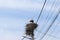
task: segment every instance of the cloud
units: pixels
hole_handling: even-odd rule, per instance
[[[18,19],[13,18],[9,18],[7,17],[8,18],[3,17],[1,18],[0,16],[1,21],[0,19],[0,40],[16,40],[21,39],[19,38],[23,35],[24,31],[24,26],[25,28],[24,24],[25,26],[25,22],[22,21],[26,21],[24,19],[20,19],[16,18]]]
[[[16,0],[0,0],[0,7],[11,8],[15,8],[22,9],[20,8],[25,9],[30,8],[28,9],[32,8],[37,9],[41,9],[42,6],[44,1],[36,2],[40,0],[35,1],[29,0],[30,1],[26,0],[18,0],[20,1]],[[47,6],[46,7],[46,8],[50,8],[50,6],[51,6],[49,1],[47,2],[49,2]],[[51,4],[52,4],[52,3],[51,2]]]
[[[0,0],[0,8],[5,9],[3,8],[10,9],[8,8],[12,9],[16,9],[27,10],[31,11],[32,9],[32,11],[35,10],[37,11],[38,9],[40,11],[43,5],[44,1],[44,0],[43,1],[41,0],[40,1],[38,0],[37,1],[35,0],[31,1],[33,0]],[[49,2],[48,0],[45,6],[44,11],[53,11],[57,10],[60,6],[59,2],[60,3],[60,1],[58,2],[59,1],[55,1],[55,3],[51,9],[51,7],[54,1],[50,0]]]
[[[3,9],[2,12],[0,13],[0,34],[1,36],[0,36],[0,40],[18,40],[15,38],[18,37],[19,40],[20,36],[22,36],[24,32],[24,26],[27,21],[26,17],[33,17],[33,15],[35,15],[34,17],[36,17],[35,20],[35,21],[38,15],[35,14],[39,13],[43,3],[43,1],[41,0],[41,3],[39,2],[39,0],[0,0],[0,8],[1,8],[0,10]],[[50,25],[51,22],[50,17],[54,16],[55,14],[54,14],[57,11],[60,5],[59,5],[59,2],[57,2],[58,5],[54,6],[51,11],[56,11],[53,13],[53,16],[52,13],[50,14],[50,11],[49,10],[50,10],[52,4],[51,2],[48,2],[48,4],[45,5],[44,12],[42,14],[41,18],[43,19],[39,20],[39,30],[41,29],[41,31],[44,31],[44,30],[42,30],[43,29],[45,28],[45,30],[47,25]],[[47,16],[50,16],[50,17],[48,17],[49,18],[48,21],[50,22],[46,24],[46,19],[45,19]],[[58,27],[55,29],[55,32],[53,33],[55,35],[54,33],[58,31],[59,32],[59,29],[58,28],[60,28],[60,27]],[[52,38],[50,36],[48,36],[49,40],[54,39],[55,40],[55,38]],[[21,10],[25,10],[20,13]],[[57,23],[56,21],[54,25],[56,25]],[[50,31],[53,31],[50,29],[49,33],[50,33]],[[58,34],[59,36],[58,37],[60,37],[60,35]],[[46,12],[49,11],[49,13]],[[59,19],[57,21],[59,21]],[[60,24],[58,26],[60,26]],[[5,10],[4,10],[5,7]],[[18,9],[21,9],[21,10]],[[46,14],[49,14],[49,15]],[[12,10],[12,9],[14,9]],[[33,10],[35,10],[33,11]],[[7,12],[7,11],[9,11]],[[22,13],[22,12],[24,12]],[[15,13],[17,13],[15,14]],[[16,15],[18,15],[16,16]],[[22,17],[24,17],[22,18]],[[41,29],[41,28],[43,28]],[[58,30],[56,31],[56,30]],[[50,4],[51,4],[51,5]],[[59,6],[58,5],[59,5]],[[58,7],[57,6],[58,6]],[[17,9],[17,10],[16,10]],[[57,9],[57,10],[56,9]],[[28,11],[28,12],[27,12]],[[10,13],[10,14],[9,14]],[[25,14],[24,14],[25,13]],[[21,15],[22,14],[22,15]],[[24,14],[24,15],[23,14]],[[28,16],[29,15],[29,16]],[[18,16],[18,17],[17,17]],[[46,17],[45,17],[46,16]],[[16,18],[17,17],[17,18]],[[24,18],[24,19],[23,19]],[[53,18],[52,18],[53,19]],[[50,20],[50,21],[49,20]],[[54,26],[53,27],[54,27]],[[53,28],[52,28],[53,29]],[[56,34],[57,35],[57,34]],[[45,39],[45,38],[44,38]],[[57,39],[56,39],[57,40]]]
[[[23,1],[20,0],[20,1],[8,0],[3,1],[5,0],[0,0],[0,7],[12,8],[37,8],[41,7],[41,4],[37,3],[32,3],[28,1],[24,0],[26,1],[23,0]]]

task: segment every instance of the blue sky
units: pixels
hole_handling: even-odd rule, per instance
[[[29,19],[34,19],[36,21],[37,18],[39,14],[43,4],[44,0],[0,0],[0,40],[16,40],[20,39],[21,40],[21,36],[25,35],[24,34],[24,30],[26,29],[24,29],[26,24],[28,23]],[[37,31],[34,32],[36,32],[35,36],[37,39],[35,40],[39,40],[40,38],[48,27],[49,26],[56,15],[58,11],[58,10],[60,7],[60,0],[47,0],[47,2],[44,9],[40,19],[39,20],[38,25],[39,25],[37,29],[38,29],[39,32],[40,32],[42,33],[38,33]],[[60,15],[59,15],[55,22],[47,34],[44,38],[43,40],[60,40]],[[38,36],[38,38],[36,37]],[[53,4],[53,5],[52,6],[52,4]],[[38,34],[39,34],[40,35],[38,35]]]

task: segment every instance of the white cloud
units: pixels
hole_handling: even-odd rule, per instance
[[[23,31],[24,28],[23,28],[25,24],[26,23],[22,21],[26,21],[24,19],[20,19],[16,18],[18,19],[12,18],[10,18],[6,17],[8,18],[3,17],[1,18],[0,16],[1,21],[0,19],[0,40],[16,40],[20,39],[20,38],[23,34],[24,29]]]
[[[35,0],[31,1],[33,0],[0,0],[0,8],[4,8],[3,9],[5,8],[16,9],[29,10],[29,11],[32,10],[37,10],[35,11],[39,10],[40,11],[41,10],[44,0],[43,1],[41,0],[39,1],[41,2],[38,2],[39,0],[35,1],[37,0],[33,1]],[[59,2],[56,0],[55,3],[56,5],[52,7],[54,8],[51,8],[51,6],[53,2],[54,1],[50,0],[48,1],[47,2],[47,3],[44,9],[44,11],[48,11],[51,12],[52,11],[53,12],[59,8],[60,6],[58,3],[60,3],[60,0]],[[51,3],[51,1],[52,1],[52,2]],[[58,4],[58,5],[57,6],[57,4]]]
[[[19,34],[19,30],[22,35],[23,28],[27,20],[21,19],[8,18],[2,17],[4,18],[0,18],[0,33],[1,37],[0,35],[0,40],[17,40],[16,37],[16,36],[20,37],[18,36]],[[33,2],[25,0],[21,1],[23,0],[17,0],[19,1],[15,0],[0,0],[0,8],[9,8],[16,9],[14,8],[21,9],[31,9],[32,8],[41,10],[39,9],[41,9],[42,3]],[[52,5],[47,4],[49,5],[45,6],[45,10],[49,10],[51,6]],[[38,23],[42,23],[38,26],[41,26],[38,28],[42,27],[44,22],[45,22],[45,20]],[[53,9],[54,11],[56,7],[54,7]],[[50,40],[51,40],[50,36],[49,39]],[[48,24],[49,25],[51,22]],[[57,10],[56,9],[56,11],[57,11]],[[44,15],[43,14],[43,16],[44,16]],[[59,26],[60,26],[60,25],[59,24]],[[39,30],[40,30],[41,29],[39,29]],[[16,32],[16,30],[17,30],[17,31]],[[20,34],[20,36],[21,36],[21,35]]]
[[[0,0],[0,7],[12,8],[40,8],[41,6],[41,4],[37,3],[32,3],[28,1],[23,0],[22,2],[21,0],[19,1],[11,0],[7,0],[3,1],[5,0]]]
[[[42,6],[44,1],[37,2],[38,0],[34,2],[35,1],[29,0],[0,0],[0,8],[6,8],[19,9],[35,9],[36,11],[36,9],[40,10]],[[47,3],[45,7],[45,11],[46,9],[48,11],[50,8],[53,2],[50,3],[48,0]],[[60,6],[59,4],[57,8],[55,7],[54,6],[52,10],[55,10]],[[60,2],[55,1],[58,3]]]

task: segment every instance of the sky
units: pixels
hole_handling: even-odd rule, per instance
[[[29,21],[30,19],[34,19],[35,23],[37,19],[43,5],[44,1],[45,0],[0,0],[0,40],[21,40],[23,35],[24,35],[25,31],[25,26]],[[40,36],[44,36],[42,35],[44,34],[46,30],[52,22],[54,18],[59,11],[58,11],[60,7],[60,0],[47,0],[46,4],[43,11],[41,16],[38,22],[38,26],[37,30],[39,31],[35,31],[35,37],[36,39],[34,40],[38,40],[42,37]],[[60,14],[54,23],[49,31],[46,35],[42,40],[60,40]],[[28,40],[26,39],[25,39],[23,40]],[[38,37],[37,38],[37,36],[38,36]]]

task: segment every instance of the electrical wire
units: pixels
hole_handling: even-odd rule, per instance
[[[56,1],[57,0],[54,0],[49,10],[48,16],[46,18],[46,23],[44,24],[47,24],[51,18],[51,17],[49,18],[48,20],[49,14],[50,13],[52,12],[50,11],[54,8]],[[55,14],[50,14],[52,15],[50,16],[54,15]],[[48,39],[47,37],[46,40]]]
[[[60,7],[59,9],[59,14],[60,12]],[[57,29],[55,28],[55,26],[53,30]],[[55,31],[53,31],[49,34],[53,34],[51,33]],[[59,24],[58,22],[56,25],[56,27],[58,23]],[[49,38],[45,39],[47,40]],[[48,21],[47,20],[47,22],[48,22]],[[60,22],[60,21],[59,20],[59,22]],[[58,37],[58,39],[59,39],[59,38]]]
[[[48,19],[47,19],[49,15],[49,14],[54,7],[53,7],[56,1],[54,0],[49,10],[49,12],[47,18],[46,17],[47,23],[50,18]],[[51,15],[52,15],[52,14],[51,13]]]
[[[46,35],[52,37],[53,37],[57,39],[60,39],[60,38],[57,37],[53,35],[49,34]],[[43,34],[45,34],[41,32],[37,30],[35,30],[38,32]]]
[[[55,21],[59,15],[60,13],[60,11],[59,11],[52,22],[46,31],[43,35],[40,40],[42,40],[45,36],[49,30],[52,26]]]
[[[52,9],[55,3],[55,0],[53,2],[49,10],[49,12],[51,11],[52,8]],[[46,22],[48,22],[48,20],[47,19],[49,15],[49,13],[48,14],[47,18],[46,18]],[[44,25],[44,26],[46,26]],[[47,24],[47,23],[46,23]],[[36,30],[37,30],[37,29]]]
[[[57,25],[60,23],[57,23],[55,27],[54,26],[53,31],[52,30],[50,34],[52,34],[57,27]],[[60,38],[56,37],[52,35],[50,36],[54,37],[60,39]],[[60,22],[60,21],[59,20],[59,22]]]
[[[47,0],[45,0],[45,1],[42,8],[37,20],[36,23],[38,22],[43,10]],[[25,38],[21,39],[23,40]]]
[[[45,6],[47,0],[45,0],[45,1],[42,8],[38,17],[36,23],[38,22],[41,15]]]

